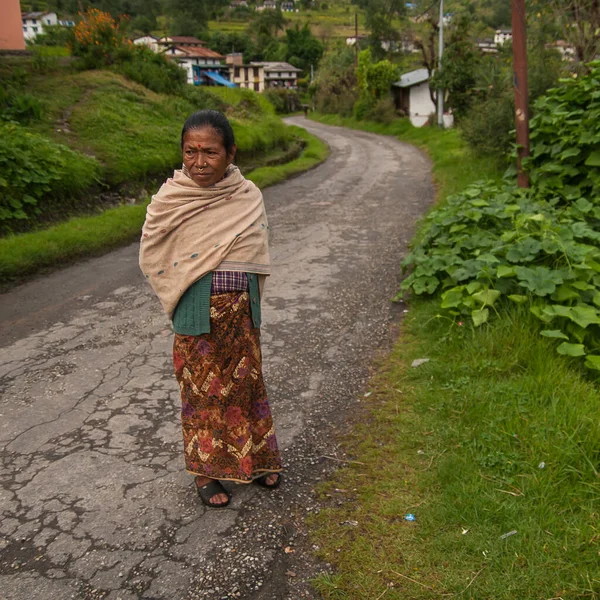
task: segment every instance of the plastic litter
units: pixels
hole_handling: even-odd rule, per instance
[[[546,463],[542,461],[542,462],[539,463],[538,468],[540,469],[544,469],[546,465]]]
[[[416,520],[416,516],[414,514],[410,513],[405,515],[404,520],[409,521],[414,521]]]
[[[500,536],[500,539],[505,539],[513,535],[517,534],[517,530],[512,530]]]
[[[342,525],[346,525],[354,527],[357,527],[359,523],[357,522],[359,521],[352,520],[348,520],[340,523]]]
[[[430,359],[428,358],[422,358],[420,359],[416,359],[412,361],[411,366],[412,367],[418,367],[430,361]]]

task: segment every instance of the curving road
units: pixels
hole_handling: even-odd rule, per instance
[[[217,599],[283,599],[314,598],[307,580],[325,567],[312,560],[303,516],[318,509],[310,488],[337,466],[335,434],[354,414],[366,385],[374,357],[389,347],[402,307],[389,302],[396,291],[402,257],[417,221],[433,200],[429,161],[419,151],[392,138],[325,126],[299,118],[288,119],[327,141],[333,151],[326,162],[308,173],[264,191],[271,226],[274,273],[269,281],[264,302],[263,344],[265,376],[287,470],[284,486],[272,493],[255,486],[231,486],[235,498],[227,510],[206,510],[196,499],[191,477],[184,472],[179,425],[179,397],[170,361],[172,338],[169,325],[137,267],[137,244],[40,279],[0,296],[0,434],[2,493],[0,500],[0,589],[5,600],[52,599],[166,600]]]

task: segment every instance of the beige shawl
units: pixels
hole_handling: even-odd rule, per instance
[[[270,274],[270,260],[268,246],[268,224],[261,192],[254,184],[244,178],[237,167],[230,165],[224,178],[211,187],[202,188],[181,170],[176,170],[173,177],[165,182],[149,204],[142,232],[139,262],[142,270],[160,300],[165,311],[171,319],[180,298],[189,286],[209,272],[219,270],[250,272],[265,275]]]

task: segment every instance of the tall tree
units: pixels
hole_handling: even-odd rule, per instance
[[[285,41],[287,45],[286,59],[295,66],[302,69],[306,72],[310,71],[311,64],[316,69],[324,51],[324,47],[322,43],[314,37],[307,22],[301,29],[298,24],[293,28],[286,29],[286,34]]]

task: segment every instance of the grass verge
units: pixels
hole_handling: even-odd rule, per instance
[[[312,519],[313,539],[320,548],[320,556],[334,565],[337,574],[320,576],[314,584],[326,599],[432,599],[452,595],[480,600],[597,598],[600,593],[598,514],[600,481],[597,469],[600,446],[600,392],[575,368],[553,352],[552,343],[540,337],[537,326],[525,311],[516,309],[494,323],[475,330],[439,316],[437,302],[416,302],[405,322],[402,338],[372,384],[370,400],[371,419],[360,422],[343,445],[357,462],[338,472],[320,491],[324,498],[331,497],[342,505],[331,506]],[[431,359],[415,369],[409,365],[416,358]],[[414,522],[403,519],[409,512],[417,516]]]
[[[123,206],[105,211],[95,216],[73,218],[66,222],[41,231],[11,236],[0,239],[0,288],[5,289],[11,284],[40,272],[63,266],[80,258],[102,254],[109,250],[135,240],[139,235],[145,216],[146,204],[141,205]],[[304,139],[308,143],[300,156],[287,164],[256,169],[245,176],[262,188],[274,184],[298,173],[309,169],[323,161],[328,156],[328,146],[302,129],[294,127],[294,134]]]
[[[321,575],[313,583],[325,599],[414,600],[453,597],[494,600],[599,598],[600,586],[598,511],[600,486],[598,459],[600,452],[600,393],[575,364],[555,353],[552,342],[539,336],[539,325],[519,306],[477,329],[440,315],[439,301],[414,299],[398,343],[372,382],[366,414],[343,443],[350,463],[319,489],[325,508],[309,522],[320,557],[333,565],[335,573]],[[318,116],[321,122],[392,135],[423,148],[430,155],[441,201],[479,178],[499,179],[498,167],[470,153],[455,130],[415,129],[403,121],[386,126]],[[411,369],[413,359],[426,358],[430,361]],[[404,520],[412,512],[416,521]]]

